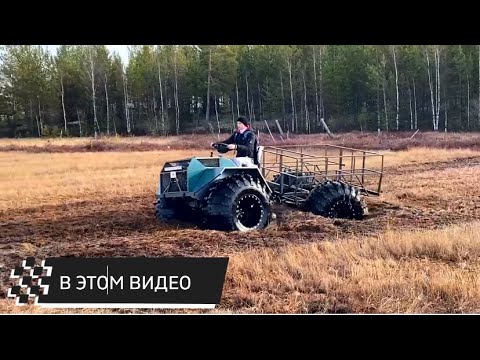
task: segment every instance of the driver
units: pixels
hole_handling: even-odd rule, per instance
[[[231,137],[220,143],[228,144],[228,150],[237,150],[236,156],[231,160],[238,166],[255,166],[254,161],[256,141],[256,137],[254,133],[251,129],[250,123],[246,117],[240,116],[237,120],[237,131],[230,136]],[[211,143],[212,146],[219,143]]]

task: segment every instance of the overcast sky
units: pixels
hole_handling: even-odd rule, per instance
[[[126,64],[128,60],[128,45],[106,45],[109,50],[113,53],[114,51],[118,53],[121,57],[124,64]],[[46,45],[49,50],[54,54],[56,53],[56,50],[59,45]]]

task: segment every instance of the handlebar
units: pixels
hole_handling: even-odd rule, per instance
[[[231,150],[229,149],[228,148],[228,144],[222,143],[213,143],[212,146],[213,147],[220,153],[226,153]]]

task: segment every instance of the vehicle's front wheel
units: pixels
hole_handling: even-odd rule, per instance
[[[248,175],[242,175],[224,179],[212,187],[207,197],[207,204],[205,208],[207,227],[220,229],[230,231],[248,231],[262,229],[268,226],[271,217],[271,213],[269,197],[265,188],[259,181]]]

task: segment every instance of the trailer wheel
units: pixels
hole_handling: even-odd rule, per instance
[[[305,204],[308,210],[317,215],[332,218],[341,218],[363,220],[368,211],[366,205],[358,192],[354,187],[346,183],[338,181],[327,181],[316,186],[309,195]]]

